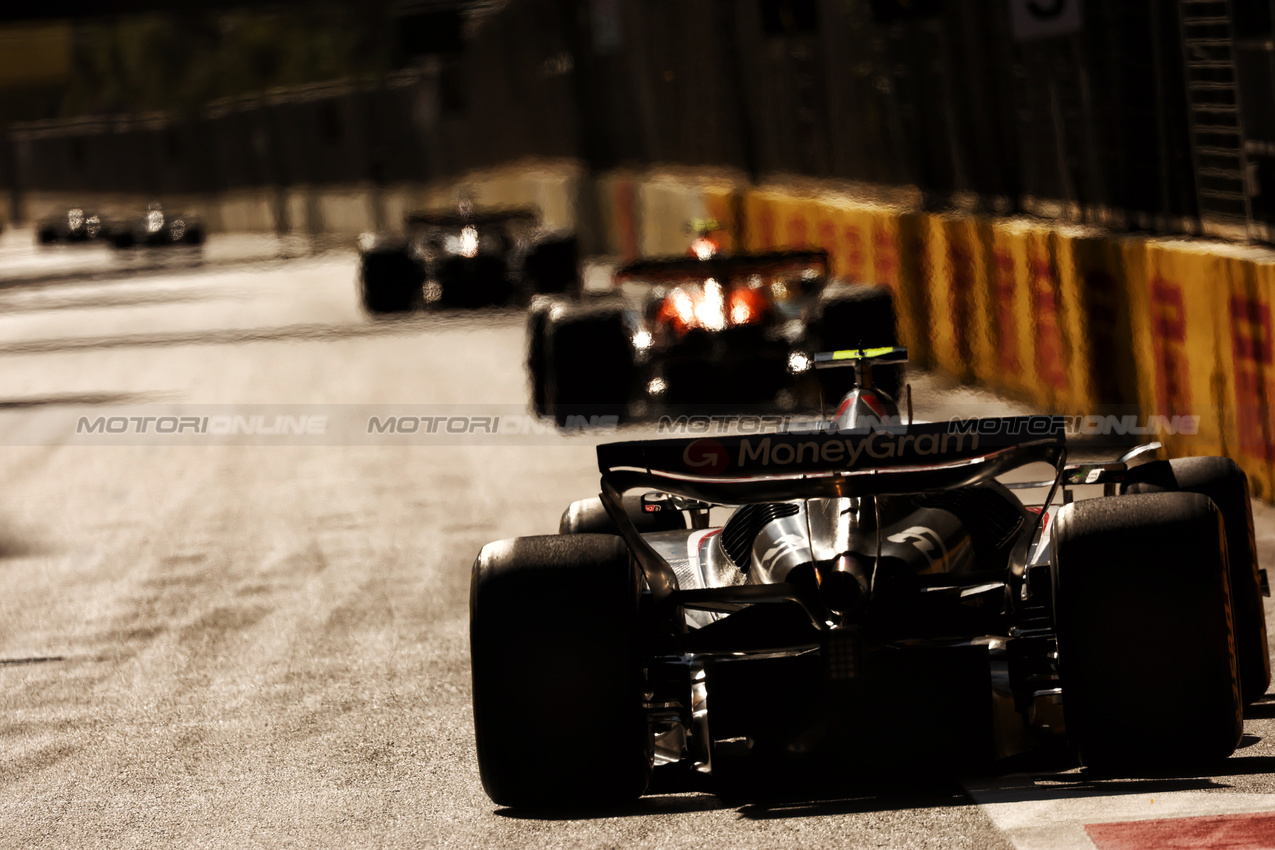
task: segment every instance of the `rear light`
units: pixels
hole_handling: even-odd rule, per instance
[[[668,294],[665,298],[656,317],[657,324],[670,324],[678,335],[684,334],[688,329],[697,326],[694,301],[689,293],[684,289],[679,287]]]
[[[728,292],[717,280],[709,278],[701,285],[679,286],[666,295],[656,316],[656,323],[670,325],[680,335],[695,327],[717,332],[729,326],[761,323],[769,314],[770,305],[764,293],[758,289],[742,288]]]
[[[699,260],[706,260],[710,259],[717,254],[719,247],[715,241],[705,236],[695,239],[691,246],[691,251]]]
[[[726,325],[725,297],[722,286],[715,280],[709,279],[705,283],[695,306],[695,317],[698,325],[708,330],[722,330]]]
[[[737,325],[758,323],[763,321],[768,314],[770,306],[765,295],[762,290],[755,288],[740,288],[732,291],[730,295],[730,315],[731,323]]]

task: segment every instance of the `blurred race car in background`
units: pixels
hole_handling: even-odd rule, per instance
[[[109,237],[113,246],[120,249],[128,249],[137,247],[202,246],[205,240],[205,232],[202,223],[190,216],[167,212],[159,202],[152,202],[142,215],[112,225],[109,229]]]
[[[367,233],[359,239],[359,280],[362,305],[370,313],[395,313],[432,306],[474,308],[527,302],[534,293],[575,291],[579,278],[577,242],[573,234],[544,230],[538,226],[539,216],[534,210],[518,208],[479,210],[464,202],[454,211],[411,213],[405,219],[406,236]]]
[[[610,292],[579,299],[552,297],[537,299],[529,316],[527,362],[534,411],[564,423],[579,416],[626,415],[635,402],[660,409],[767,405],[787,393],[789,405],[801,393],[821,392],[828,401],[840,398],[850,388],[844,376],[811,378],[809,353],[818,350],[897,344],[893,298],[885,288],[830,279],[827,253],[820,250],[722,254],[697,239],[693,255],[640,259],[617,267]],[[901,372],[894,368],[880,378],[887,392],[897,393]]]
[[[36,239],[38,244],[42,245],[87,243],[108,238],[110,234],[109,225],[99,213],[76,207],[68,209],[65,214],[44,219],[39,222],[36,229]]]
[[[890,771],[976,766],[1026,753],[1070,751],[1090,769],[1125,775],[1200,768],[1228,757],[1240,743],[1244,711],[1267,691],[1270,667],[1264,610],[1265,575],[1258,567],[1246,475],[1227,457],[1156,460],[1154,443],[1109,461],[1070,463],[1062,417],[1022,416],[917,423],[903,417],[893,399],[865,381],[845,396],[833,418],[805,431],[609,443],[597,447],[602,495],[567,506],[557,534],[498,541],[481,549],[472,572],[470,634],[477,757],[484,789],[498,805],[554,808],[621,805],[641,795],[660,769],[729,798],[828,789]],[[817,365],[850,365],[860,374],[899,351],[816,353]],[[1074,499],[1081,485],[1101,485],[1102,496]]]

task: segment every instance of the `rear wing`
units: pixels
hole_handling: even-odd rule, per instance
[[[704,260],[691,256],[675,256],[640,259],[622,265],[615,272],[616,279],[625,279],[657,281],[715,277],[736,277],[755,274],[772,274],[787,267],[816,265],[822,267],[824,276],[828,275],[829,264],[827,252],[819,250],[804,251],[780,251],[761,253],[729,255],[718,254]]]
[[[847,366],[855,367],[864,362],[883,365],[908,362],[908,349],[904,347],[878,347],[872,348],[852,349],[815,353],[811,359],[815,369],[821,369]]]
[[[620,492],[645,487],[718,504],[912,493],[981,484],[1020,466],[1038,461],[1057,465],[1065,456],[1064,419],[1053,415],[961,420],[891,427],[865,432],[821,431],[672,439],[601,444],[596,450],[604,482]]]
[[[695,604],[694,594],[731,597],[735,602],[803,601],[789,584],[750,588],[745,600],[735,590],[681,591],[674,569],[639,533],[623,507],[622,494],[641,486],[721,505],[806,498],[913,493],[979,484],[1026,463],[1050,462],[1060,471],[1066,455],[1064,420],[1056,415],[960,420],[861,432],[822,431],[610,443],[598,446],[602,503],[639,565],[670,634],[678,634],[686,625],[676,614],[678,604]]]

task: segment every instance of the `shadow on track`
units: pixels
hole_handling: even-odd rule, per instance
[[[1035,773],[1029,772],[982,780],[974,784],[973,792],[981,803],[1007,803],[1100,797],[1143,795],[1153,796],[1185,791],[1224,791],[1233,788],[1226,780],[1233,777],[1266,776],[1275,773],[1275,757],[1236,755],[1214,764],[1187,770],[1129,773],[1101,772],[1087,767],[1062,773]],[[1247,735],[1241,747],[1251,746],[1261,740]]]
[[[556,821],[561,820],[590,820],[675,814],[735,809],[743,819],[762,820],[816,817],[903,810],[970,807],[977,805],[953,775],[921,776],[891,773],[887,778],[869,780],[861,778],[829,780],[825,777],[760,784],[748,793],[735,792],[722,797],[711,789],[709,777],[678,770],[676,776],[657,770],[651,793],[629,804],[599,808],[528,809],[498,809],[496,815],[513,819]]]
[[[611,807],[536,809],[508,808],[496,809],[495,814],[501,817],[517,820],[557,821],[610,819],[624,817],[641,817],[657,815],[673,815],[725,809],[731,807],[710,794],[656,795],[645,796],[629,804]]]

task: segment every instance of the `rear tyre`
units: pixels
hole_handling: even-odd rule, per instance
[[[1151,463],[1135,468],[1134,473],[1138,480],[1125,484],[1122,489],[1128,493],[1176,491],[1198,493],[1209,497],[1221,511],[1225,524],[1230,580],[1242,693],[1245,706],[1254,703],[1266,693],[1271,681],[1270,655],[1247,475],[1234,461],[1223,457],[1191,457]]]
[[[898,341],[892,292],[879,286],[840,283],[829,286],[821,295],[818,315],[812,329],[819,351],[896,346]],[[841,398],[854,387],[854,369],[825,369],[817,373],[825,402],[834,407]],[[905,378],[902,365],[876,367],[872,372],[874,384],[897,400]]]
[[[598,424],[598,417],[614,417],[613,422],[624,416],[636,371],[631,337],[621,309],[602,309],[569,314],[549,324],[547,329],[548,373],[546,396],[548,411],[562,428]]]
[[[369,314],[382,314],[408,312],[421,303],[424,281],[423,269],[403,248],[369,250],[361,254],[359,275],[361,303]]]
[[[528,251],[523,263],[523,284],[533,294],[543,294],[547,293],[564,294],[577,292],[581,289],[579,263],[579,245],[576,237],[572,235],[542,240]]]
[[[514,539],[488,544],[479,554],[472,574],[470,631],[475,732],[480,773],[485,791],[496,804],[514,807],[564,808],[621,804],[640,797],[649,784],[652,767],[652,745],[643,708],[643,683],[638,626],[639,577],[628,551],[620,538],[606,535],[557,535]]]
[[[1190,766],[1222,759],[1232,754],[1242,734],[1242,714],[1221,512],[1206,496],[1189,493],[1159,493],[1082,501],[1060,509],[1051,536],[1054,612],[1067,738],[1084,764],[1102,770],[1129,771]]]
[[[542,299],[532,304],[527,323],[527,344],[526,367],[529,383],[529,395],[533,412],[539,416],[549,415],[548,398],[548,368],[547,337],[553,303],[547,299]]]

